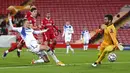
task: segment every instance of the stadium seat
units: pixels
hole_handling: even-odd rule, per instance
[[[60,28],[62,31],[63,27],[62,27],[65,22],[66,21],[70,21],[73,25],[75,27],[74,29],[76,30],[74,36],[73,40],[75,40],[79,39],[80,33],[84,24],[86,24],[89,31],[92,31],[98,28],[103,22],[103,18],[105,14],[110,14],[114,15],[119,12],[121,7],[125,5],[123,4],[130,4],[130,1],[128,0],[118,1],[120,0],[35,0],[34,4],[37,6],[38,10],[39,13],[40,11],[41,17],[38,18],[37,24],[40,24],[40,20],[44,17],[46,12],[51,12],[52,16],[52,17],[55,21],[55,25],[56,23]],[[7,14],[7,12],[6,8],[10,5],[19,5],[24,0],[14,0],[10,1],[6,0],[0,0],[0,7],[1,9],[0,13],[5,14]],[[122,30],[118,32],[121,37],[118,37],[121,39],[126,38],[130,36],[130,34],[124,34],[125,31],[128,32],[129,30]],[[64,41],[62,40],[64,39],[60,40],[61,36],[58,36],[58,42]],[[121,40],[121,42],[128,43],[127,39],[125,40]],[[123,35],[125,37],[122,37]],[[79,27],[81,28],[78,28]]]

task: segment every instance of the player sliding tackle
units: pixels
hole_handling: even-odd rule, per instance
[[[33,34],[40,34],[47,31],[49,29],[36,31],[31,28],[32,26],[27,19],[24,19],[23,22],[23,27],[13,27],[12,23],[12,19],[11,19],[10,15],[8,15],[9,23],[9,24],[11,27],[11,29],[20,33],[20,35],[25,42],[26,45],[30,52],[31,51],[33,53],[34,53],[39,56],[42,57],[43,55],[43,51],[46,50],[47,52],[53,59],[56,63],[57,65],[61,66],[65,66],[65,64],[59,61],[55,55],[50,49],[51,48],[45,45],[42,45],[38,44],[37,40],[34,38]],[[42,60],[37,61],[39,62]]]

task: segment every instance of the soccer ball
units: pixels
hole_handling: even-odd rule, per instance
[[[108,55],[108,59],[111,63],[112,62],[116,61],[117,57],[115,53],[109,53]]]

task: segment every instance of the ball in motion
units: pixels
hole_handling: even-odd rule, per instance
[[[117,57],[115,53],[109,53],[108,55],[108,59],[111,63],[112,62],[116,61]]]

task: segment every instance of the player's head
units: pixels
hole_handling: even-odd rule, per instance
[[[35,8],[33,8],[29,11],[31,11],[31,15],[34,17],[38,16],[37,15],[37,9]]]
[[[36,6],[35,5],[31,5],[30,7],[30,11],[32,8],[36,8]]]
[[[30,24],[30,23],[27,19],[23,19],[22,22],[23,23],[23,27],[27,28],[31,28],[32,24]]]
[[[67,25],[70,25],[70,22],[68,21],[67,20],[65,24]]]
[[[47,18],[49,19],[51,17],[51,13],[49,11],[46,15]]]
[[[111,22],[112,24],[113,16],[109,14],[104,16],[104,21],[106,25],[110,24]]]
[[[87,30],[87,29],[84,24],[83,30]]]

